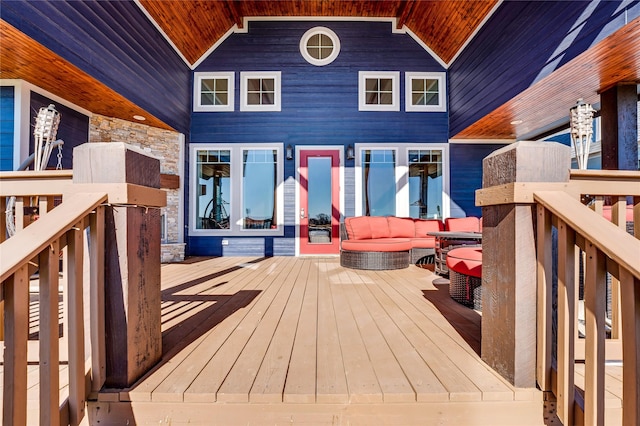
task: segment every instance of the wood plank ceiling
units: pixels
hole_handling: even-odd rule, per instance
[[[244,17],[278,16],[324,16],[395,17],[398,28],[405,25],[446,63],[450,62],[496,5],[499,0],[456,1],[386,0],[382,1],[360,0],[286,0],[278,1],[200,0],[186,1],[138,0],[140,4],[165,33],[187,61],[192,65],[213,45],[235,25],[242,26]],[[631,82],[637,84],[640,80],[640,19],[637,19],[560,69],[452,137],[456,139],[518,139],[524,135],[568,121],[568,110],[580,97],[591,103],[598,103],[600,91],[620,82]],[[92,112],[131,121],[133,115],[144,115],[148,120],[143,123],[165,129],[170,127],[103,84],[89,76],[2,21],[0,25],[0,77],[24,79]],[[44,72],[39,66],[43,59],[57,65]]]
[[[387,17],[396,17],[398,29],[406,25],[447,64],[451,60],[493,8],[499,0],[442,1],[392,0],[377,1],[349,0],[331,1],[319,0],[242,1],[234,0],[211,1],[207,0],[182,1],[140,0],[141,4],[190,63],[194,63],[235,24],[242,29],[243,17],[288,16]]]

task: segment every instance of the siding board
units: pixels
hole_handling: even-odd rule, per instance
[[[191,71],[133,2],[83,2],[77,1],[31,2],[3,1],[0,16],[4,20],[90,75],[181,132],[188,133]]]
[[[191,115],[191,147],[204,143],[242,143],[275,142],[296,147],[314,145],[331,145],[344,149],[347,145],[361,143],[378,143],[388,145],[400,143],[446,143],[448,132],[448,113],[405,113],[404,72],[445,72],[444,68],[408,35],[391,33],[392,27],[389,22],[303,21],[251,21],[247,32],[231,35],[193,71],[200,72],[235,71],[235,111],[219,113],[198,112]],[[284,176],[285,186],[284,197],[285,235],[281,237],[254,238],[228,237],[229,246],[221,246],[221,237],[192,236],[188,238],[190,254],[235,255],[265,255],[271,251],[275,254],[295,254],[295,167],[295,161],[285,160]],[[400,112],[358,112],[358,71],[400,71]],[[240,75],[241,71],[281,71],[282,96],[280,112],[240,112]],[[299,52],[299,40],[307,30],[317,26],[325,26],[334,31],[340,39],[341,48],[339,56],[330,64],[320,67],[308,64]],[[344,216],[353,216],[355,211],[355,176],[353,160],[345,160],[344,185]]]
[[[596,2],[578,1],[528,2],[504,1],[497,10],[451,66],[449,72],[450,88],[450,135],[457,134],[479,119],[576,57],[624,25],[640,15],[640,2]]]

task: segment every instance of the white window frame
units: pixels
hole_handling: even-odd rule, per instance
[[[251,235],[284,236],[284,157],[283,153],[284,149],[282,143],[260,143],[246,144],[191,144],[190,149],[190,177],[191,189],[189,193],[189,234],[195,236],[244,236]],[[243,204],[242,169],[243,151],[249,149],[277,150],[276,191],[277,226],[273,229],[243,229]],[[197,185],[197,153],[202,150],[229,150],[231,158],[231,167],[230,186],[231,190],[230,211],[230,229],[200,229],[196,228],[197,211],[196,207]]]
[[[194,112],[229,112],[234,111],[235,97],[235,72],[194,72],[193,108]],[[204,79],[226,79],[228,82],[228,105],[201,105],[201,81]]]
[[[258,72],[240,72],[240,111],[254,112],[281,111],[281,71],[262,71]],[[248,105],[248,90],[247,83],[248,79],[257,79],[255,78],[268,79],[270,78],[274,80],[274,104],[270,105]]]
[[[359,111],[400,111],[400,72],[396,71],[359,71]],[[388,105],[374,105],[366,103],[366,80],[369,79],[380,79],[378,78],[392,79],[392,104]]]
[[[315,66],[324,66],[333,62],[339,54],[340,50],[340,41],[335,32],[328,28],[319,26],[309,29],[301,38],[299,46],[301,54],[306,61]],[[308,53],[307,44],[310,38],[317,34],[325,35],[331,39],[333,43],[333,51],[327,58],[321,59],[316,59]]]
[[[446,73],[442,72],[405,72],[405,112],[446,112],[447,108],[446,101]],[[439,81],[438,105],[412,105],[412,79],[433,79]]]
[[[395,172],[396,186],[396,217],[409,217],[410,213],[409,202],[409,150],[441,150],[443,156],[442,161],[443,173],[442,192],[442,218],[450,217],[450,208],[449,157],[449,145],[445,143],[405,143],[391,144],[357,143],[355,146],[355,215],[359,216],[363,215],[362,199],[363,195],[362,162],[362,151],[367,150],[394,150],[396,153],[396,168]]]

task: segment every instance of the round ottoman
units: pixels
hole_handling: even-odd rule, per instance
[[[482,247],[462,247],[450,250],[447,254],[446,263],[449,270],[449,276],[450,280],[449,289],[451,297],[459,303],[477,310],[481,310],[481,287],[482,265]]]

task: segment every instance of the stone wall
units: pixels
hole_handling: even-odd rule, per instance
[[[89,142],[124,142],[138,147],[150,154],[160,159],[161,173],[165,174],[180,175],[182,170],[181,159],[181,138],[179,133],[152,127],[142,124],[94,114],[90,120],[90,129]],[[180,215],[182,210],[181,201],[181,192],[183,188],[172,190],[167,190],[167,206],[160,211],[166,216],[166,239],[162,243],[161,258],[163,263],[184,261],[184,246]]]

